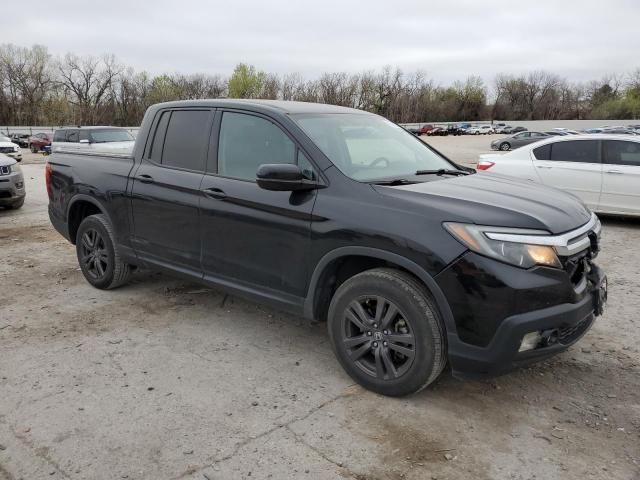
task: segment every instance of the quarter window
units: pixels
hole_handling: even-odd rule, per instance
[[[196,171],[204,171],[209,137],[211,112],[207,110],[176,110],[171,112],[171,116],[168,124],[162,152],[162,165]]]
[[[610,164],[640,166],[640,142],[635,142],[616,140],[607,140],[605,143],[605,163]]]
[[[589,163],[599,163],[598,146],[598,140],[576,140],[574,141],[561,141],[553,143],[551,149],[551,160],[558,161]]]
[[[224,112],[219,135],[218,174],[239,179],[254,180],[259,166],[263,164],[296,164],[296,146],[282,130],[273,123],[263,118],[251,115],[229,112]]]
[[[550,160],[551,148],[551,144],[547,144],[536,148],[533,151],[534,155],[537,160]]]

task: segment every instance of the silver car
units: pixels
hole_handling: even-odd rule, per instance
[[[509,137],[497,139],[491,142],[491,150],[499,150],[506,151],[520,147],[550,137],[550,135],[544,132],[524,131],[515,134]]]
[[[26,194],[25,190],[24,179],[21,169],[17,162],[13,159],[3,154],[0,154],[0,207],[19,209],[24,203]]]

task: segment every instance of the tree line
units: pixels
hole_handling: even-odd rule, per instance
[[[390,67],[355,74],[342,72],[325,73],[314,79],[306,79],[299,73],[280,75],[261,71],[250,65],[239,63],[228,77],[201,73],[152,75],[122,64],[112,54],[99,57],[77,55],[72,53],[59,57],[52,56],[44,46],[23,47],[10,44],[0,45],[0,125],[87,125],[106,124],[128,126],[139,125],[147,107],[155,103],[174,100],[223,97],[276,99],[318,102],[352,107],[380,114],[398,123],[491,120],[588,119],[625,119],[640,118],[640,68],[628,74],[613,74],[587,82],[571,82],[554,73],[539,71],[519,75],[497,74],[490,86],[479,76],[472,76],[445,86],[438,84],[421,71],[409,73]]]

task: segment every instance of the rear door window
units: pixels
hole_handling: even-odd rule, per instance
[[[208,110],[176,110],[171,112],[165,136],[161,162],[164,166],[204,172],[211,128],[212,112]]]
[[[560,141],[552,144],[551,149],[551,160],[558,161],[589,163],[599,163],[598,140],[575,140],[573,141]]]
[[[69,130],[68,132],[67,130],[66,140],[67,142],[71,142],[75,143],[79,142],[79,134],[78,130]]]
[[[66,142],[66,137],[65,133],[67,133],[63,130],[59,130],[55,132],[53,141],[58,142]]]
[[[640,142],[636,142],[617,140],[606,140],[604,147],[604,162],[608,164],[635,166],[640,166]]]

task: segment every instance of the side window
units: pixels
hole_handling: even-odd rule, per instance
[[[79,142],[79,135],[77,130],[69,130],[67,133],[66,137],[66,141],[68,142],[72,142],[76,143]]]
[[[161,163],[162,155],[162,149],[164,142],[165,137],[166,129],[171,113],[170,111],[166,111],[162,113],[155,130],[150,150],[148,156],[149,159],[156,163]]]
[[[598,146],[598,140],[576,140],[574,141],[560,141],[552,144],[551,153],[551,160],[558,161],[589,163],[599,163]]]
[[[86,130],[80,130],[79,133],[79,140],[90,140],[89,132]]]
[[[527,137],[529,136],[528,132],[522,132],[515,135],[514,138],[518,138],[518,139]]]
[[[53,141],[58,142],[66,142],[65,130],[57,130],[55,132]]]
[[[534,148],[533,153],[536,159],[541,160],[550,160],[551,156],[550,157],[551,151],[551,144],[547,144],[540,147]]]
[[[280,128],[273,123],[263,118],[251,115],[229,112],[224,112],[222,119],[219,136],[218,159],[218,175],[250,180],[255,180],[257,170],[261,164],[296,163],[296,149],[295,145]]]
[[[635,166],[640,166],[640,142],[636,142],[617,140],[607,140],[605,143],[605,158],[604,162],[608,164],[626,165]]]
[[[204,171],[211,126],[210,121],[213,112],[207,110],[174,110],[171,114],[167,128],[162,155],[162,165],[197,171]]]

